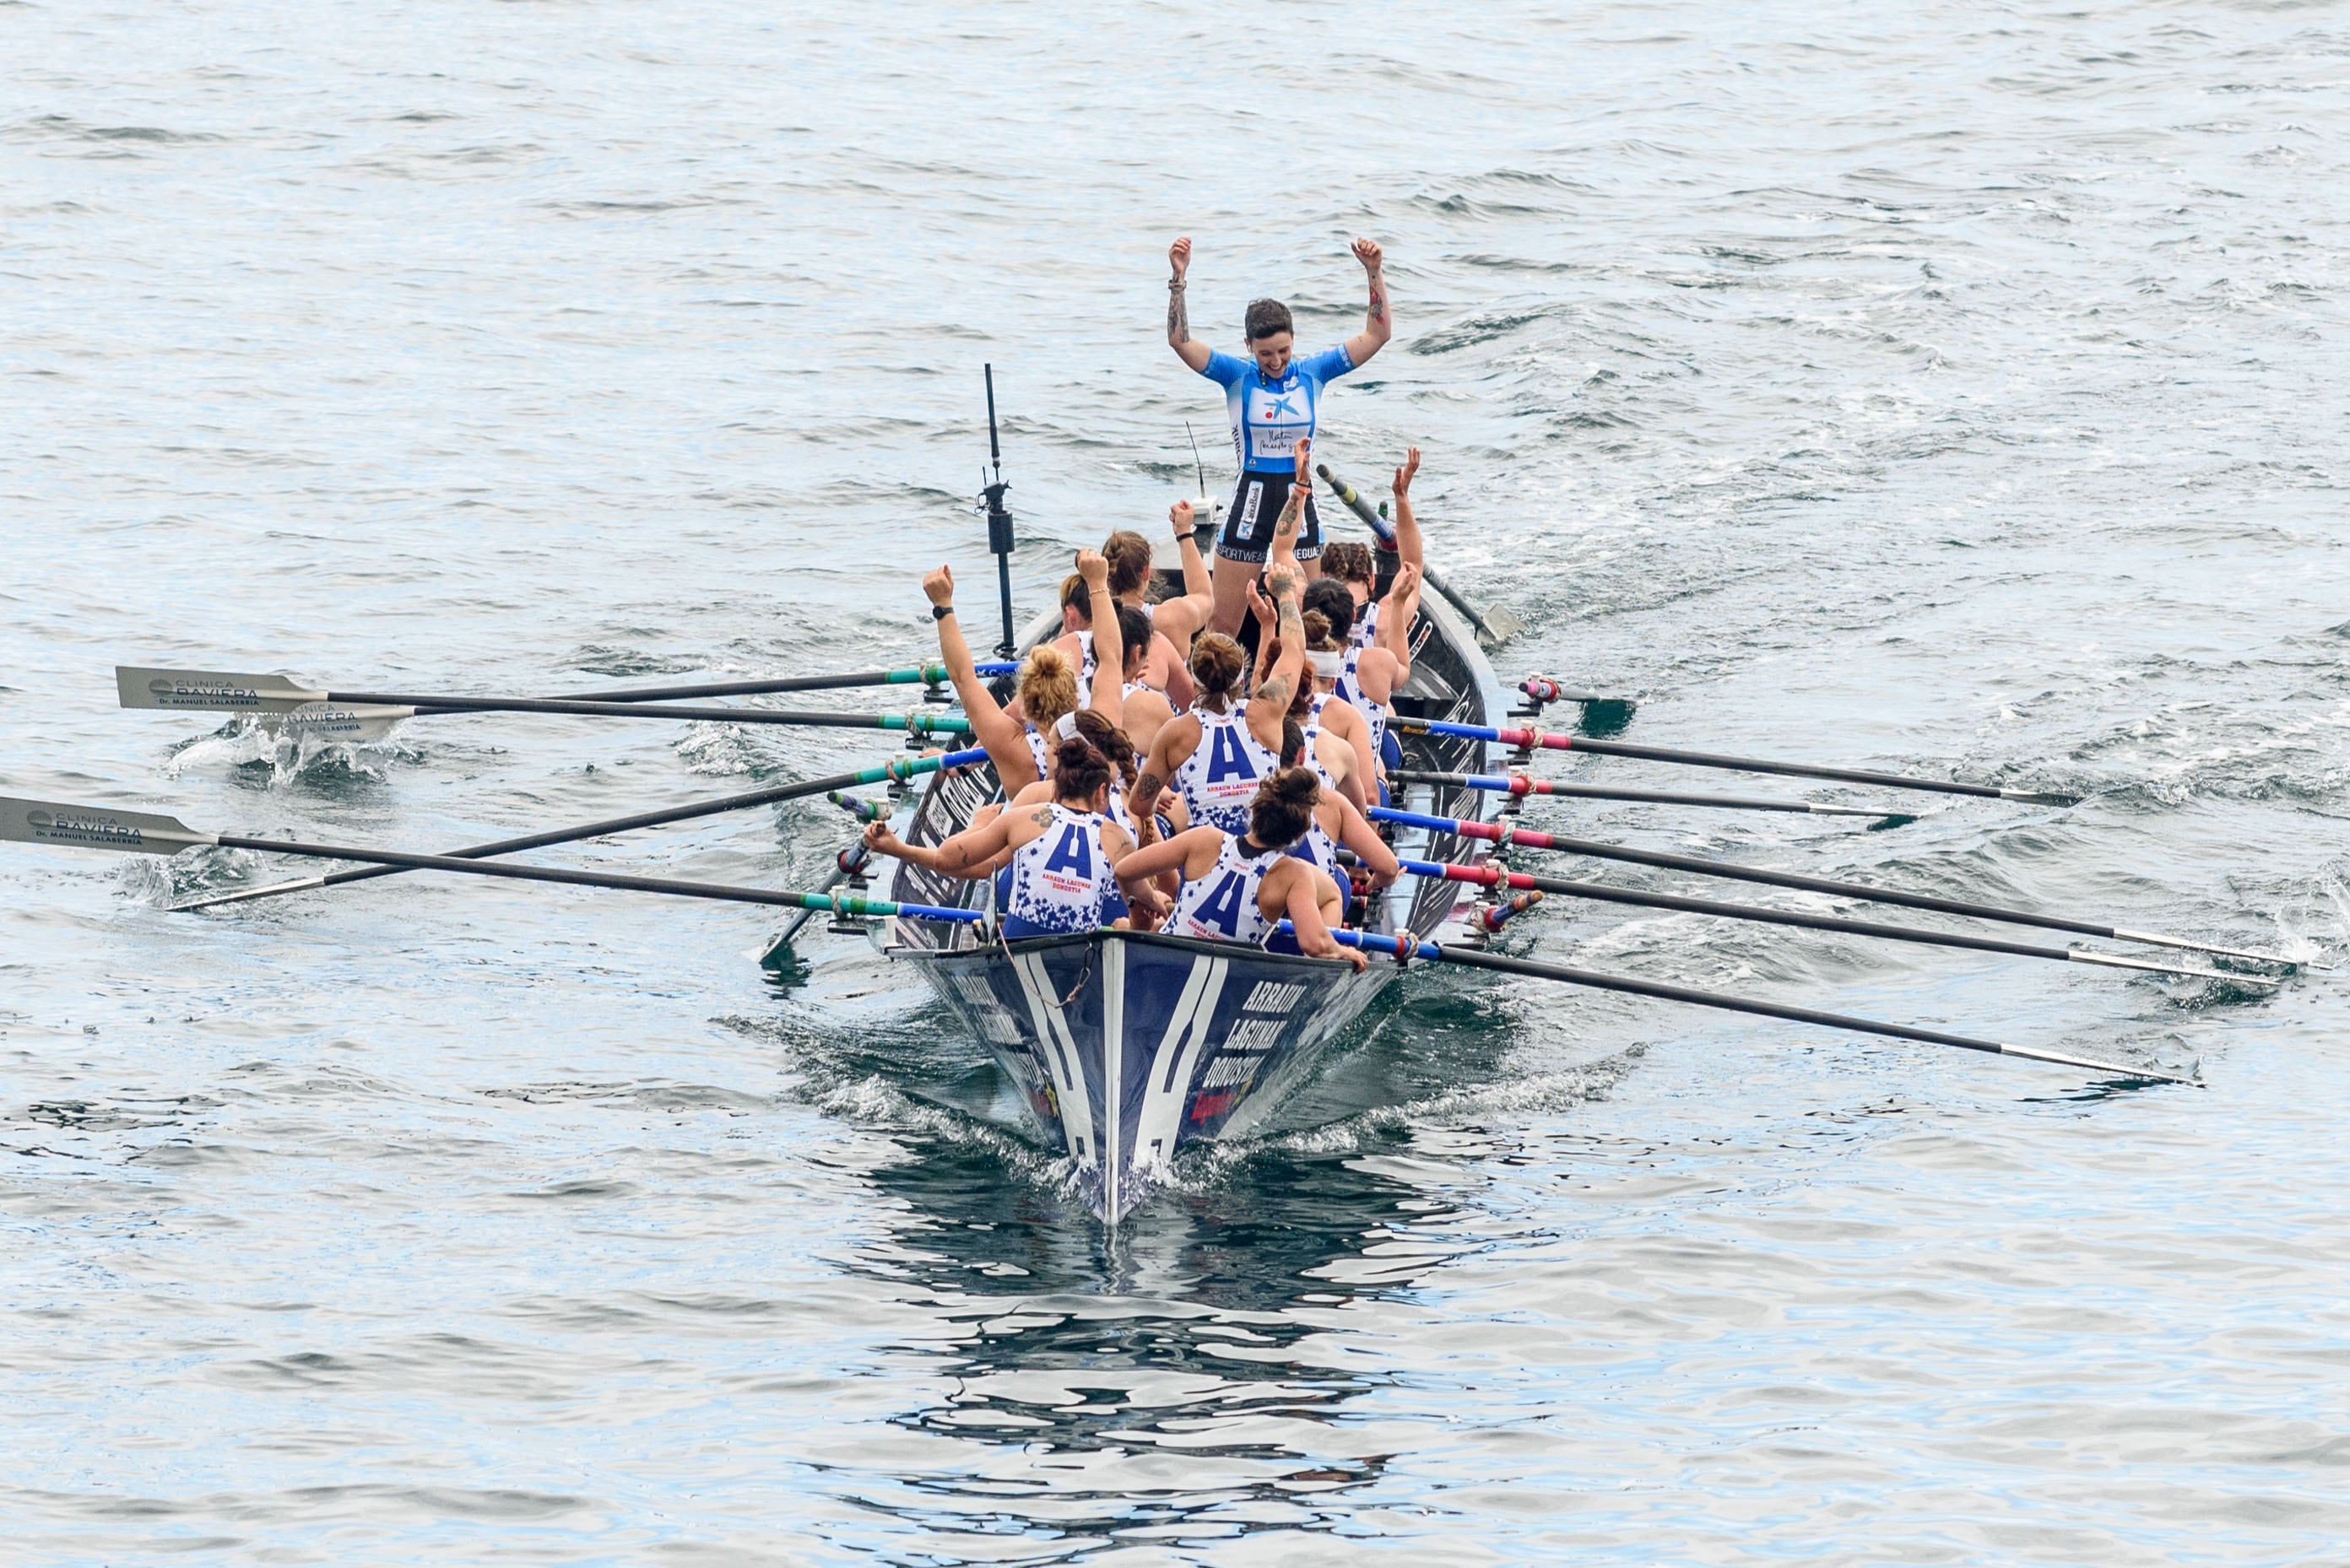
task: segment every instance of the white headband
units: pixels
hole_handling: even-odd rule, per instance
[[[1343,674],[1345,660],[1343,652],[1334,651],[1308,650],[1306,657],[1317,678],[1335,680]]]
[[[1055,733],[1057,739],[1066,741],[1078,737],[1078,729],[1075,711],[1063,715],[1056,722]]]

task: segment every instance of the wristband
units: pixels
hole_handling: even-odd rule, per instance
[[[950,604],[942,606],[932,606],[931,612],[934,621],[941,621],[955,613],[953,605]]]

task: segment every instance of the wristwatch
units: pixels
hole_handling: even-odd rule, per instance
[[[934,621],[941,621],[954,613],[954,607],[951,604],[941,606],[932,606],[931,612]]]

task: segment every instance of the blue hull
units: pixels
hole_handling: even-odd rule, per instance
[[[1152,934],[1107,931],[954,951],[906,953],[1014,1082],[1051,1147],[1072,1158],[1081,1193],[1112,1223],[1165,1183],[1181,1148],[1257,1126],[1398,971],[1384,964],[1357,976],[1347,964]]]

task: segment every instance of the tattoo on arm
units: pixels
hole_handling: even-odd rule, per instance
[[[1136,792],[1135,806],[1138,814],[1146,817],[1154,814],[1165,783],[1155,771],[1146,768],[1142,773]]]
[[[1386,310],[1382,282],[1375,275],[1371,284],[1369,295],[1369,318],[1376,323],[1385,319]]]
[[[1170,291],[1167,324],[1169,338],[1171,344],[1180,345],[1191,341],[1188,327],[1188,315],[1184,294],[1180,291]]]

